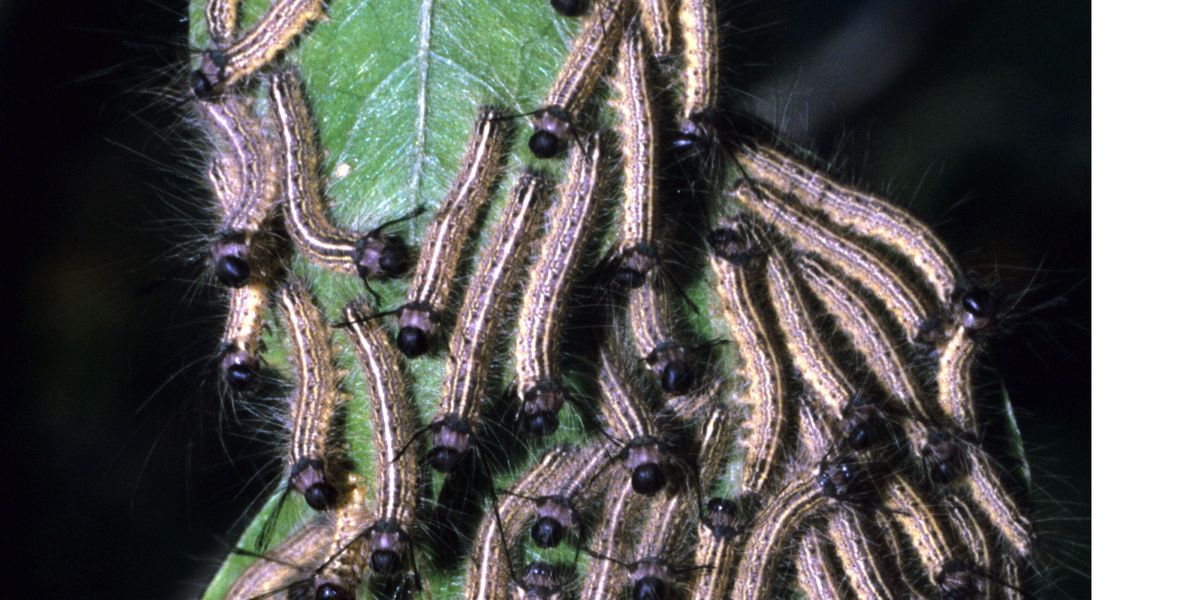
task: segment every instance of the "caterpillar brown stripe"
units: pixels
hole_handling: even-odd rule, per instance
[[[737,574],[738,553],[744,541],[743,533],[739,525],[738,506],[736,501],[724,498],[714,497],[707,502],[704,511],[706,515],[698,528],[698,535],[693,564],[708,567],[698,571],[697,575],[692,587],[692,597],[697,599],[716,600],[723,600],[729,597],[730,589]]]
[[[219,351],[219,367],[223,375],[223,379],[230,388],[240,391],[250,390],[257,383],[260,364],[259,355],[263,325],[270,309],[270,286],[267,281],[255,278],[251,280],[247,285],[231,290],[228,311]]]
[[[794,557],[794,565],[796,572],[798,586],[808,600],[841,600],[848,597],[844,592],[843,576],[840,571],[827,536],[821,527],[813,527],[804,530],[799,536]]]
[[[206,0],[204,12],[209,37],[213,45],[220,47],[228,45],[236,31],[238,23],[240,0]]]
[[[728,446],[735,433],[732,420],[727,409],[723,406],[717,405],[712,408],[707,419],[700,430],[699,441],[700,452],[698,457],[699,471],[698,475],[700,494],[706,494],[712,489],[724,464]]]
[[[805,256],[797,256],[796,267],[807,286],[850,339],[851,343],[863,360],[867,368],[878,380],[884,389],[912,414],[927,419],[928,415],[923,404],[920,385],[910,367],[902,358],[895,342],[888,333],[886,327],[870,309],[864,299],[816,260]]]
[[[650,282],[630,290],[628,314],[629,325],[636,348],[646,367],[652,372],[663,391],[670,395],[686,394],[691,390],[696,378],[693,365],[695,358],[691,349],[680,341],[677,332],[679,328],[671,301],[671,295],[659,277],[653,277]]]
[[[679,130],[681,137],[674,142],[676,146],[684,147],[707,144],[713,139],[715,132],[713,128],[718,96],[718,69],[719,33],[715,0],[678,0],[677,12],[682,40],[683,67],[681,73],[683,84],[683,96],[680,103]]]
[[[541,108],[533,113],[532,122],[534,132],[529,139],[528,147],[536,157],[546,159],[558,156],[563,149],[563,139],[573,136],[575,122],[584,103],[589,99],[605,68],[613,56],[616,44],[620,38],[629,9],[630,0],[595,0],[592,12],[585,20]]]
[[[339,377],[331,345],[331,332],[309,292],[298,282],[292,281],[279,292],[279,303],[283,310],[284,324],[291,342],[290,358],[297,379],[291,401],[291,432],[289,446],[290,486],[304,496],[306,502],[315,510],[327,510],[337,504],[339,493],[331,478],[330,447],[335,411],[343,398],[339,388]]]
[[[1032,553],[1036,538],[1032,523],[1028,519],[1009,484],[1001,475],[997,464],[977,445],[961,439],[949,431],[925,427],[912,420],[909,428],[920,433],[909,437],[920,439],[919,454],[927,473],[935,483],[953,489],[961,489],[996,530],[1009,548],[1021,557],[1027,557]]]
[[[191,88],[197,98],[208,100],[218,97],[231,87],[255,73],[288,47],[292,42],[310,23],[322,16],[324,0],[275,0],[260,19],[240,37],[226,44],[218,44],[202,53],[199,67],[191,75]],[[236,6],[222,7],[220,1],[215,1],[217,13],[206,11],[210,16],[220,24],[218,29],[223,31],[232,18],[236,22]],[[221,13],[224,8],[232,9]]]
[[[240,574],[226,593],[227,600],[257,600],[286,590],[300,581],[303,573],[317,568],[326,558],[333,541],[333,524],[323,518],[318,517],[304,524],[264,556],[255,561]]]
[[[412,443],[415,429],[413,409],[409,404],[398,353],[379,323],[365,321],[370,306],[360,300],[345,307],[343,313],[359,364],[365,376],[371,402],[371,424],[374,437],[374,500],[372,504],[374,520],[367,538],[371,570],[387,578],[398,572],[407,560],[415,575],[414,547],[411,532],[415,521],[419,495],[417,450],[405,446]]]
[[[541,436],[552,434],[559,426],[557,415],[565,400],[566,392],[562,380],[560,347],[572,283],[576,279],[603,197],[598,191],[602,150],[599,135],[595,133],[583,144],[572,149],[559,199],[551,209],[548,218],[549,231],[539,243],[536,260],[529,272],[530,279],[525,288],[518,319],[514,355],[516,376],[514,383],[520,403],[520,422],[523,429]]]
[[[647,510],[639,539],[633,552],[637,558],[630,564],[624,565],[628,572],[628,582],[634,598],[672,598],[670,590],[685,582],[678,575],[703,567],[682,568],[672,565],[671,559],[681,548],[681,543],[686,533],[685,529],[694,498],[682,491],[675,494],[656,497]]]
[[[992,547],[991,534],[986,525],[979,517],[975,508],[957,492],[943,495],[942,501],[945,507],[945,521],[954,534],[961,542],[967,554],[961,558],[967,568],[972,570],[974,574],[999,573],[1001,586],[1018,584],[1019,579],[1009,579],[1009,574],[1001,572],[1000,561],[1000,553],[993,552]],[[985,598],[993,597],[993,588],[995,584],[990,576],[976,577],[981,589],[979,596]]]
[[[613,102],[619,115],[616,126],[622,150],[623,198],[620,227],[614,246],[617,282],[628,289],[644,285],[648,272],[659,262],[660,204],[657,178],[659,173],[656,138],[656,123],[641,31],[631,27],[620,44],[615,72],[611,80],[615,95]]]
[[[986,579],[977,575],[972,569],[971,559],[965,547],[922,491],[904,477],[896,477],[885,487],[883,505],[886,510],[879,514],[880,527],[895,527],[912,548],[920,563],[929,585],[939,590],[943,597],[964,598],[983,597]]]
[[[213,148],[208,177],[221,212],[221,217],[216,238],[210,245],[209,251],[215,275],[219,282],[230,287],[244,286],[253,276],[270,277],[275,268],[274,261],[262,240],[264,226],[274,213],[279,199],[281,170],[275,145],[263,132],[262,127],[248,99],[233,96],[200,105],[203,127],[209,134]]]
[[[668,474],[673,458],[646,403],[631,389],[611,344],[606,344],[601,348],[599,373],[601,402],[599,407],[607,436],[621,442],[623,447],[620,455],[630,473],[630,480],[635,491],[643,495],[655,495],[668,484]]]
[[[738,600],[770,598],[770,585],[774,579],[774,560],[779,557],[793,532],[804,523],[816,521],[830,505],[830,492],[835,492],[835,487],[823,485],[827,474],[822,474],[821,478],[802,478],[794,480],[773,496],[757,515],[748,533],[741,565],[738,571],[737,582],[733,584],[733,598]]]
[[[361,486],[351,484],[346,501],[333,515],[333,532],[329,560],[314,574],[313,583],[315,591],[314,597],[321,599],[356,598],[368,561],[367,545],[362,534],[372,523],[372,512],[368,510],[364,492]]]
[[[861,236],[877,240],[907,259],[923,276],[943,307],[949,308],[956,291],[963,282],[959,267],[942,243],[925,224],[886,200],[837,183],[820,171],[810,168],[797,158],[762,143],[740,146],[735,151],[735,157],[743,166],[750,177],[808,208],[827,216],[832,222]]]
[[[767,259],[767,288],[794,370],[800,375],[810,392],[833,414],[840,414],[849,402],[854,392],[846,376],[829,351],[801,295],[797,278],[792,271],[790,262],[779,249],[771,249]]]
[[[399,311],[399,347],[406,356],[415,357],[425,353],[446,314],[447,304],[468,238],[489,198],[501,168],[511,129],[510,124],[500,119],[504,111],[498,107],[484,106],[479,109],[457,176],[427,230],[408,290],[406,303]]]
[[[285,171],[284,202],[285,224],[295,246],[305,258],[322,267],[349,274],[355,274],[364,279],[399,276],[405,268],[407,252],[400,238],[383,235],[382,230],[388,223],[364,234],[339,229],[326,214],[320,171],[321,158],[314,125],[301,84],[299,74],[293,66],[274,72],[270,78],[270,102],[283,147]]]
[[[642,28],[649,46],[651,55],[660,62],[669,57],[674,45],[674,32],[672,0],[637,0],[637,6]]]
[[[514,186],[499,221],[492,230],[466,294],[449,346],[449,361],[446,367],[438,413],[429,428],[432,436],[431,464],[438,471],[447,472],[456,466],[472,443],[475,425],[479,417],[497,335],[504,315],[502,309],[522,270],[534,234],[541,224],[545,182],[539,174],[525,171]]]
[[[896,270],[850,239],[823,225],[806,213],[786,202],[770,189],[742,180],[736,183],[730,195],[758,217],[771,224],[801,250],[818,256],[866,288],[886,306],[890,315],[897,321],[910,341],[917,339],[929,321],[931,312],[919,295]]]
[[[485,517],[476,536],[464,583],[464,597],[474,600],[488,600],[508,598],[508,589],[511,579],[509,568],[509,556],[505,531],[514,531],[534,516],[534,506],[523,498],[535,495],[546,480],[552,480],[561,476],[569,466],[573,465],[573,449],[566,446],[556,446],[545,452],[537,462],[520,477],[511,489],[511,494],[498,501],[496,508]]]
[[[942,413],[960,430],[977,435],[979,434],[976,414],[975,397],[972,373],[976,362],[978,346],[965,327],[958,327],[939,353],[935,380],[937,385],[936,399]]]
[[[828,532],[849,588],[856,597],[884,600],[899,600],[912,597],[929,597],[921,588],[913,589],[902,573],[898,572],[898,550],[891,548],[869,514],[850,509],[842,509],[831,514],[828,521]],[[901,587],[908,588],[909,595],[902,591]]]
[[[725,219],[709,234],[709,244],[712,250],[709,262],[716,275],[716,287],[726,319],[741,361],[739,369],[748,386],[741,402],[746,406],[749,414],[745,425],[750,434],[742,443],[746,453],[739,493],[756,497],[762,495],[782,464],[787,423],[786,412],[787,393],[783,360],[770,338],[767,316],[758,303],[761,296],[759,278],[762,274],[760,255],[761,250],[751,224],[743,219]]]
[[[614,484],[614,488],[606,500],[603,510],[604,516],[596,532],[593,552],[605,557],[619,556],[627,543],[623,530],[633,518],[636,511],[643,507],[640,501],[641,493],[635,493],[634,483],[626,478]],[[580,600],[604,600],[620,596],[624,581],[621,564],[617,561],[594,557],[590,562],[580,590]]]

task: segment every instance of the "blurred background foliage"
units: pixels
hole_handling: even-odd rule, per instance
[[[5,186],[5,248],[9,309],[4,361],[8,371],[5,501],[11,555],[9,593],[32,590],[50,597],[195,597],[236,534],[244,510],[276,474],[273,448],[221,417],[211,359],[221,316],[217,293],[192,285],[196,272],[177,268],[203,232],[203,198],[194,161],[194,141],[169,98],[183,89],[186,26],[184,1],[7,0],[0,3],[0,163]],[[1030,289],[1021,306],[1030,309],[990,343],[989,359],[1005,376],[1033,464],[1048,552],[1078,569],[1089,570],[1090,460],[1090,11],[1086,1],[986,3],[937,1],[734,0],[726,3],[730,103],[765,118],[825,162],[840,178],[883,193],[931,223],[965,264],[1010,292]],[[1078,575],[1059,569],[1051,596],[1087,597],[1088,582]],[[141,294],[162,274],[172,281]]]

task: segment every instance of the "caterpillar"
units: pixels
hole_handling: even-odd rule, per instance
[[[399,309],[399,324],[398,345],[409,358],[425,354],[445,315],[454,277],[458,271],[466,241],[489,197],[500,171],[511,128],[499,118],[503,112],[499,107],[485,106],[480,108],[458,173],[427,231],[408,291],[406,304]]]
[[[200,65],[191,75],[191,88],[197,98],[208,100],[218,97],[231,87],[257,72],[291,44],[294,39],[312,22],[323,14],[324,0],[274,0],[264,15],[240,37],[226,44],[219,44],[202,53]],[[236,21],[236,6],[232,3],[210,2],[211,9],[206,12],[220,25],[216,30],[223,35],[231,21]]]

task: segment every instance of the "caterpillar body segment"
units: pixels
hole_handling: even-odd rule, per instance
[[[316,598],[355,598],[368,564],[368,545],[362,534],[373,523],[373,513],[368,509],[363,488],[352,483],[345,502],[333,515],[333,536],[329,559],[314,575],[313,584]]]
[[[272,75],[270,79],[270,94],[274,114],[284,148],[286,178],[284,211],[289,232],[297,249],[308,259],[323,267],[346,273],[355,273],[353,254],[355,240],[333,224],[325,213],[320,171],[321,158],[315,135],[315,128],[301,85],[299,75],[295,70],[286,69]]]
[[[286,591],[292,586],[302,581],[304,573],[317,568],[326,558],[333,543],[334,525],[323,518],[316,518],[303,525],[277,545],[265,556],[257,560],[241,573],[226,593],[226,600],[255,600]]]
[[[771,585],[775,575],[774,560],[780,555],[796,528],[806,521],[815,520],[829,504],[821,489],[810,479],[795,482],[781,490],[758,514],[748,534],[741,563],[733,589],[733,598],[740,600],[770,598]]]
[[[467,241],[491,195],[495,183],[501,172],[505,152],[511,133],[511,125],[502,119],[503,111],[497,107],[485,106],[480,108],[458,173],[426,232],[408,291],[405,305],[399,311],[399,347],[406,356],[413,357],[426,353],[446,316],[447,304]]]
[[[279,204],[282,171],[274,141],[264,133],[248,99],[230,96],[211,103],[200,103],[201,121],[211,140],[213,151],[207,175],[220,211],[220,221],[217,234],[209,249],[214,274],[219,282],[231,288],[244,286],[253,278],[270,278],[278,267],[270,244],[266,243],[270,232],[266,232]]]
[[[768,293],[778,321],[792,366],[804,381],[813,396],[823,404],[826,410],[833,414],[840,414],[849,402],[854,392],[845,373],[833,357],[820,333],[816,328],[813,316],[808,310],[800,291],[799,282],[791,267],[788,259],[779,249],[774,249],[768,254],[767,271]]]
[[[622,149],[623,195],[620,229],[614,247],[617,282],[627,288],[637,288],[644,284],[649,273],[660,262],[659,249],[661,230],[659,175],[656,116],[652,99],[648,69],[641,32],[637,28],[627,31],[619,47],[617,66],[612,80],[615,93],[614,103],[619,117],[617,128]]]
[[[724,465],[727,451],[729,444],[733,440],[735,432],[734,422],[726,408],[718,405],[712,408],[707,419],[700,430],[699,442],[700,446],[698,461],[699,465],[698,474],[700,494],[704,494],[709,492],[713,487]]]
[[[629,471],[634,490],[640,494],[651,496],[657,494],[668,484],[675,460],[662,435],[647,404],[630,385],[612,347],[604,346],[600,353],[600,410],[608,438],[620,441],[623,446],[620,455]]]
[[[969,497],[973,499],[986,518],[1000,534],[1009,549],[1022,558],[1027,558],[1033,553],[1037,538],[1033,524],[1025,514],[1010,486],[1001,476],[995,462],[976,446],[964,443],[967,475],[965,485]]]
[[[348,305],[343,312],[359,363],[365,375],[371,404],[372,429],[374,434],[376,503],[379,507],[380,520],[412,520],[416,502],[417,453],[404,452],[415,431],[412,410],[407,406],[408,400],[399,355],[389,340],[385,330],[377,324],[363,319],[369,310],[367,303],[359,301]]]
[[[637,0],[637,7],[641,25],[650,53],[656,61],[660,62],[668,59],[673,49],[675,33],[673,0]]]
[[[602,510],[604,516],[597,529],[597,537],[600,541],[593,550],[601,556],[616,557],[626,553],[629,545],[623,532],[629,525],[633,517],[645,507],[640,493],[636,493],[631,480],[625,479],[614,484]],[[600,559],[593,559],[590,563],[582,584],[580,592],[580,600],[600,600],[619,597],[625,581],[624,567],[614,560]]]
[[[271,307],[270,298],[271,288],[267,281],[255,278],[251,280],[248,284],[230,291],[229,304],[219,352],[219,366],[226,384],[234,390],[245,391],[254,387],[258,381],[260,365],[259,356],[263,326]]]
[[[946,521],[922,491],[904,477],[895,477],[886,487],[884,494],[884,506],[887,511],[880,520],[880,526],[894,528],[900,537],[906,540],[918,558],[922,571],[927,577],[929,585],[949,597],[979,597],[984,591],[985,582],[972,571],[970,557],[966,548],[948,525]]]
[[[717,292],[741,362],[739,370],[747,384],[741,403],[746,407],[749,415],[744,426],[751,433],[743,442],[746,454],[740,489],[742,495],[761,496],[781,467],[787,427],[787,393],[783,359],[771,339],[769,321],[759,302],[761,298],[759,278],[762,274],[758,243],[750,224],[742,220],[725,220],[709,235],[709,243],[713,250],[709,262],[716,275]]]
[[[339,387],[339,372],[333,356],[330,328],[308,291],[299,283],[293,281],[281,290],[278,297],[291,343],[290,357],[296,378],[296,382],[291,403],[291,433],[289,447],[290,486],[302,494],[309,506],[316,510],[326,510],[335,507],[339,500],[339,492],[330,473],[332,450],[328,445],[332,439],[335,411],[344,399]]]
[[[844,282],[839,280],[833,271],[811,257],[799,256],[796,266],[805,284],[848,337],[870,372],[877,378],[884,390],[911,414],[925,420],[929,419],[920,385],[912,369],[902,358],[902,346],[889,334],[886,326],[870,308],[866,301]]]
[[[299,75],[294,68],[285,68],[272,74],[269,80],[269,99],[282,143],[285,178],[283,211],[288,232],[296,249],[308,260],[321,267],[367,279],[399,277],[405,269],[407,250],[399,238],[383,235],[381,226],[365,233],[340,229],[329,217],[322,183],[320,147],[317,142],[315,125],[305,98]]]
[[[209,132],[216,155],[212,170],[221,173],[215,177],[227,183],[217,187],[217,198],[222,210],[221,231],[257,231],[277,202],[280,190],[279,179],[278,149],[265,131],[249,100],[241,97],[229,97],[216,102],[200,104],[199,109],[205,129]]]
[[[737,576],[738,554],[746,538],[739,525],[738,502],[724,498],[714,497],[707,502],[704,510],[706,514],[698,528],[698,539],[695,550],[693,564],[708,567],[698,571],[692,586],[692,597],[699,599],[716,600],[729,598],[732,585]]]
[[[555,476],[545,478],[540,487],[538,496],[530,499],[535,505],[534,521],[530,529],[530,537],[535,545],[544,548],[556,547],[572,529],[578,534],[583,521],[582,513],[586,507],[590,507],[594,498],[608,486],[611,478],[607,477],[607,470],[613,464],[611,456],[617,448],[605,440],[576,450],[570,465]]]
[[[683,83],[683,95],[680,103],[679,128],[680,138],[675,141],[676,146],[684,147],[700,144],[708,144],[715,138],[714,122],[718,99],[719,31],[717,17],[716,0],[678,0],[677,14],[681,33],[683,61],[682,75]]]
[[[602,152],[599,136],[595,135],[572,150],[560,196],[548,215],[549,231],[541,241],[522,300],[517,325],[515,348],[516,377],[514,383],[520,403],[520,421],[524,429],[537,435],[549,435],[558,429],[557,414],[566,400],[566,390],[562,382],[560,349],[573,280],[577,279],[602,201],[602,195],[598,191]]]
[[[977,445],[957,437],[952,431],[929,427],[916,420],[909,420],[906,425],[927,475],[941,489],[960,493],[969,498],[1005,542],[1007,548],[1023,558],[1030,556],[1036,543],[1036,534],[1032,523],[1025,514],[1012,487],[1001,474],[998,464]]]
[[[796,572],[798,586],[809,600],[841,600],[849,598],[844,589],[843,577],[827,536],[822,527],[815,526],[802,532],[799,536],[793,559]]]
[[[547,450],[513,486],[510,494],[499,499],[494,511],[488,511],[476,535],[464,582],[464,597],[474,600],[483,600],[508,598],[509,586],[513,583],[510,568],[511,558],[507,544],[513,541],[506,532],[516,532],[535,515],[535,506],[524,498],[536,496],[545,481],[558,479],[573,463],[573,450],[566,446],[557,446]]]
[[[257,72],[290,46],[293,40],[307,28],[308,24],[323,16],[324,0],[275,0],[262,17],[239,37],[227,44],[211,47],[202,53],[199,67],[191,75],[191,88],[196,97],[206,101],[219,97],[229,89]],[[236,5],[222,14],[211,14],[219,24],[218,29],[223,30],[231,19],[236,21]]]
[[[959,558],[962,565],[974,575],[973,580],[977,583],[979,596],[985,598],[992,597],[1005,586],[1018,586],[1020,577],[1011,578],[1009,573],[1004,572],[1002,564],[1006,557],[1013,557],[1013,553],[997,552],[993,549],[993,535],[984,520],[980,518],[978,509],[958,493],[951,493],[943,496],[944,520],[955,537],[961,542],[965,555]]]
[[[695,509],[694,500],[685,490],[678,493],[659,496],[654,499],[647,513],[648,518],[642,527],[636,547],[636,554],[642,559],[665,559],[677,550],[685,532],[684,528]],[[631,577],[636,587],[637,578]]]
[[[409,404],[399,353],[391,343],[386,332],[378,323],[365,320],[370,308],[367,303],[358,300],[342,310],[357,357],[365,376],[371,401],[371,418],[374,437],[374,469],[375,497],[372,504],[375,521],[366,537],[370,569],[383,577],[390,577],[398,573],[406,561],[415,573],[414,544],[411,533],[416,523],[420,476],[417,447],[410,447],[415,442],[414,409]]]
[[[529,149],[536,157],[546,159],[559,156],[564,148],[564,141],[575,136],[575,129],[582,107],[591,96],[604,70],[612,59],[630,8],[631,0],[594,0],[591,14],[585,20],[541,108],[533,114],[532,123],[534,131],[528,142]]]
[[[541,224],[545,183],[541,176],[527,171],[518,180],[484,250],[466,294],[449,346],[449,359],[444,376],[439,410],[430,427],[433,449],[430,460],[435,469],[445,473],[458,464],[464,454],[471,446],[475,427],[478,422],[496,340],[510,292],[517,282],[528,253],[534,233]]]
[[[814,254],[866,288],[888,308],[888,313],[898,322],[909,341],[918,340],[933,313],[916,290],[895,269],[854,241],[827,227],[800,209],[789,204],[772,190],[751,184],[743,180],[736,184],[730,195],[756,216],[769,223],[786,236],[801,252]]]
[[[228,45],[236,33],[239,15],[240,0],[206,0],[204,12],[209,37],[212,45],[219,47]]]
[[[853,510],[838,510],[831,514],[828,521],[828,532],[850,590],[859,598],[870,598],[884,600],[898,600],[911,597],[901,590],[901,586],[908,587],[901,574],[897,572],[896,560],[899,555],[882,539],[871,517]],[[918,592],[915,597],[929,597],[923,590],[913,590]]]
[[[652,277],[645,284],[629,291],[628,322],[635,346],[645,365],[655,377],[664,393],[672,396],[689,393],[695,384],[697,377],[694,352],[680,340],[677,316],[671,302],[673,296],[664,285],[660,277]]]
[[[948,308],[952,305],[952,299],[963,282],[962,274],[956,262],[942,243],[927,226],[905,211],[885,200],[834,182],[825,174],[804,165],[803,161],[760,143],[741,147],[735,151],[735,156],[751,178],[763,182],[776,192],[828,217],[832,222],[858,235],[876,240],[907,259],[922,275],[942,306]]]
[[[978,346],[965,327],[958,327],[939,353],[935,379],[937,388],[936,400],[942,415],[962,431],[975,435],[979,434],[976,412],[976,400],[973,376],[973,371],[977,360]]]

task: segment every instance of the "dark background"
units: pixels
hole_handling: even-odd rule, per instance
[[[0,164],[4,193],[7,296],[6,383],[3,490],[9,560],[6,596],[25,589],[52,597],[190,598],[201,590],[257,489],[253,477],[270,452],[221,423],[210,358],[221,316],[211,291],[188,285],[188,271],[148,295],[137,291],[174,268],[203,233],[202,196],[188,158],[193,145],[162,91],[181,81],[186,26],[182,2],[0,1]],[[1055,587],[1045,597],[1088,597],[1088,581],[1071,570],[1090,571],[1090,19],[1088,3],[847,2],[774,0],[728,6],[731,102],[779,123],[787,134],[829,162],[839,177],[885,193],[931,223],[966,264],[1014,293],[1032,285],[1018,316],[990,343],[990,359],[1005,373],[1034,467],[1047,557],[1063,567],[1047,572]]]

